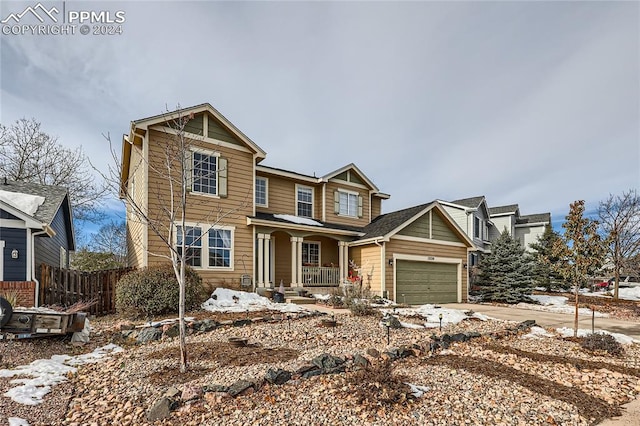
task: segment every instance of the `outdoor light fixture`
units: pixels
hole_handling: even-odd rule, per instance
[[[14,259],[18,259],[19,255],[19,253],[17,249],[13,249],[11,252],[11,258]]]
[[[388,263],[391,267],[393,264],[393,258],[391,258],[388,260]]]
[[[439,324],[440,322],[439,327],[440,331],[442,331],[442,323],[443,315],[441,312],[439,315]]]

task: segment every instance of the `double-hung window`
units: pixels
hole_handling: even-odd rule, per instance
[[[481,238],[481,222],[480,218],[474,216],[474,238]]]
[[[180,255],[182,255],[182,247],[183,239],[184,237],[185,251],[185,264],[195,267],[201,267],[202,265],[201,259],[202,255],[202,230],[200,227],[190,226],[185,227],[186,232],[183,232],[182,226],[177,226],[177,250]]]
[[[267,193],[268,183],[267,178],[261,177],[256,177],[255,184],[255,202],[257,206],[268,207],[268,200]]]
[[[297,216],[304,217],[313,218],[313,189],[309,187],[299,186],[297,188]]]
[[[199,152],[193,152],[193,191],[206,194],[218,195],[217,178],[217,157],[214,155],[209,155]]]
[[[231,266],[232,242],[232,232],[228,229],[213,229],[209,231],[208,245],[209,255],[209,267],[221,267],[228,268]]]
[[[227,174],[228,162],[226,158],[220,156],[218,152],[199,150],[195,150],[191,152],[191,162],[190,164],[191,170],[189,186],[191,191],[195,193],[223,197],[227,197]]]
[[[354,193],[339,191],[339,214],[345,216],[358,217],[358,194]]]

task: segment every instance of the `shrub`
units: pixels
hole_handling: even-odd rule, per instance
[[[0,292],[0,297],[4,298],[12,307],[16,307],[19,299],[19,295],[17,291],[11,290],[7,290],[3,292]]]
[[[609,334],[592,333],[594,334],[589,334],[582,338],[580,342],[582,348],[590,352],[605,352],[615,356],[621,356],[623,353],[623,347],[614,337]]]
[[[368,300],[349,299],[347,302],[347,306],[353,315],[358,316],[370,316],[377,315],[378,311],[373,307],[371,305]]]
[[[171,265],[160,266],[144,268],[130,273],[121,278],[116,287],[116,295],[115,299],[117,311],[141,317],[149,317],[158,315],[178,312],[179,294],[179,286]],[[202,281],[198,274],[190,268],[187,268],[185,274],[185,308],[189,310],[198,307],[204,298],[204,290]]]

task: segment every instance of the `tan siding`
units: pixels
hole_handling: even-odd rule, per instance
[[[365,189],[341,184],[331,181],[327,183],[326,196],[326,221],[332,223],[354,226],[366,226],[370,221],[368,215],[370,199],[369,198],[369,191]],[[341,189],[352,192],[357,192],[362,197],[363,201],[362,209],[363,211],[363,218],[342,216],[335,214],[334,203],[334,190]]]
[[[258,173],[258,176],[263,176],[268,178],[268,208],[262,207],[256,207],[256,210],[267,213],[278,214],[287,214],[294,215],[296,214],[295,207],[296,203],[295,188],[295,181],[292,180],[271,175],[263,175]]]
[[[127,235],[127,261],[129,266],[138,268],[144,266],[144,254],[145,250],[143,237],[145,230],[144,226],[134,213],[133,207],[127,202],[126,211]],[[143,156],[141,146],[132,146],[129,168],[129,179],[128,192],[134,197],[134,201],[140,208],[144,208],[145,175],[144,171],[145,167],[144,161],[142,161]]]
[[[375,219],[378,216],[382,214],[382,199],[381,199],[377,197],[372,197],[371,200],[371,220]]]
[[[399,254],[403,254],[423,256],[428,256],[460,259],[463,263],[467,263],[467,249],[464,247],[460,247],[427,243],[399,240],[392,238],[386,245],[386,251],[387,257],[392,257],[392,253]],[[394,267],[388,267],[386,274],[386,289],[390,297],[393,297],[393,275]],[[467,293],[467,269],[462,268],[462,300],[466,303]]]
[[[234,271],[212,270],[199,269],[199,272],[206,284],[210,287],[221,285],[223,286],[238,287],[241,273],[253,274],[253,233],[246,223],[246,217],[252,214],[253,199],[253,158],[250,153],[199,141],[192,141],[193,146],[217,151],[228,160],[228,197],[222,198],[188,193],[186,217],[187,222],[235,227],[234,240]],[[168,219],[162,210],[171,206],[170,189],[167,177],[159,175],[167,169],[161,163],[166,158],[163,148],[166,142],[174,140],[172,135],[168,135],[153,130],[149,133],[151,141],[149,151],[151,170],[156,167],[158,172],[149,171],[149,203],[150,217],[157,219],[160,224],[160,233],[168,237]],[[159,237],[150,230],[149,235],[149,264],[166,262],[169,250]],[[178,208],[180,189],[175,187],[174,205]]]
[[[363,280],[364,284],[369,286],[370,288],[371,295],[377,295],[382,296],[381,282],[382,270],[380,255],[381,247],[374,245],[355,247],[350,250],[358,253],[358,261],[355,262],[362,268]],[[370,280],[368,275],[371,275]]]
[[[271,234],[272,241],[275,241],[275,260],[274,283],[277,287],[281,281],[282,281],[285,286],[289,286],[291,283],[291,247],[290,236],[284,232],[275,232]]]
[[[437,210],[432,210],[432,238],[434,239],[451,242],[460,242],[460,237],[452,230],[451,226]]]

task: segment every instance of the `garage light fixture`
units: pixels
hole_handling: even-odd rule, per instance
[[[393,258],[390,258],[388,261],[389,266],[392,266],[393,264]]]

